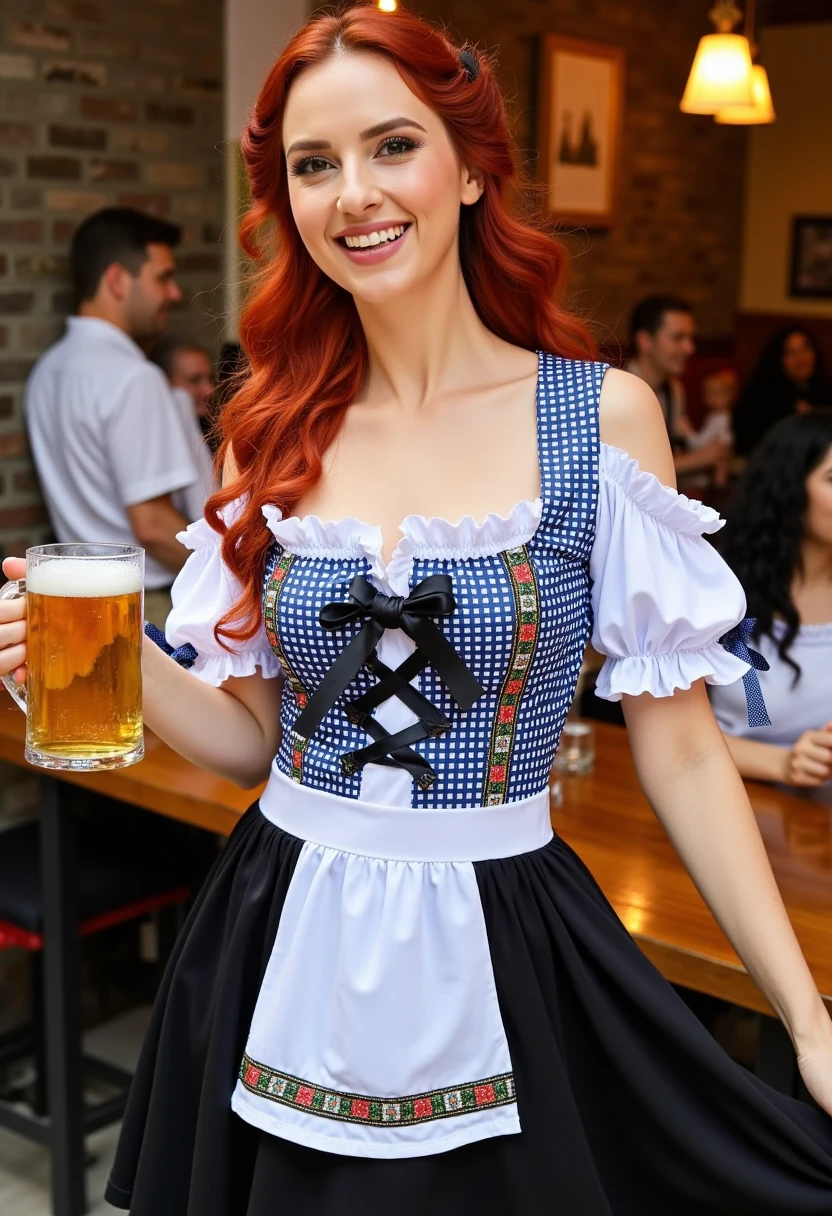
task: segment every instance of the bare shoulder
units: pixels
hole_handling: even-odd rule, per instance
[[[675,486],[675,473],[673,459],[663,415],[656,395],[644,381],[631,373],[611,367],[605,374],[599,404],[600,439],[602,443],[622,449],[637,460],[641,469],[651,472],[667,485]]]

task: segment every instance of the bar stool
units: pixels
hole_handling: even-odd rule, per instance
[[[29,951],[33,1017],[30,1027],[0,1042],[0,1067],[32,1055],[36,1068],[35,1097],[31,1114],[8,1101],[0,1100],[0,1125],[51,1148],[46,1082],[42,952],[44,943],[39,824],[33,823],[0,832],[0,950],[16,947]],[[182,909],[190,894],[190,887],[174,884],[164,866],[137,860],[133,852],[109,848],[98,851],[81,850],[77,861],[78,933],[82,939],[165,908]],[[132,1075],[103,1061],[83,1055],[78,1074],[105,1082],[118,1090],[116,1096],[94,1105],[83,1104],[83,1130],[86,1135],[122,1118]]]

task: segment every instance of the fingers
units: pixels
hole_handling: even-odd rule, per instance
[[[9,557],[2,562],[2,571],[10,581],[25,577],[27,565],[25,558]]]
[[[812,737],[804,736],[797,746],[796,750],[798,755],[832,768],[832,740],[823,732],[813,732]]]
[[[801,786],[813,786],[822,784],[832,776],[832,769],[828,766],[819,764],[809,760],[803,760],[799,765],[794,765],[793,778],[793,784]]]
[[[824,730],[805,731],[792,750],[790,764],[790,779],[795,785],[812,786],[818,785],[832,778],[832,736]]]
[[[25,645],[21,643],[0,650],[0,675],[8,675],[14,673],[20,668],[24,666],[27,658],[27,649]],[[15,674],[15,679],[19,678]]]
[[[25,619],[21,619],[10,623],[0,624],[0,650],[26,641],[27,633],[27,623]]]
[[[15,599],[0,600],[0,626],[11,622],[20,621],[24,620],[27,610],[27,601],[25,595]]]

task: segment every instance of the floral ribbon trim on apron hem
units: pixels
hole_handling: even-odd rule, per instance
[[[342,1121],[380,1127],[412,1125],[516,1103],[513,1074],[507,1073],[454,1087],[449,1087],[404,1098],[382,1098],[343,1093],[319,1086],[260,1064],[244,1055],[239,1077],[247,1090],[281,1104]]]

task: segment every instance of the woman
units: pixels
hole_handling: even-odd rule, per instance
[[[707,702],[702,681],[733,681],[749,666],[718,642],[743,617],[742,589],[701,534],[717,527],[715,514],[676,495],[662,413],[641,381],[593,362],[585,328],[556,304],[565,263],[561,247],[508,215],[502,200],[513,162],[502,99],[488,63],[410,15],[361,6],[314,19],[291,40],[265,83],[243,141],[254,201],[242,234],[264,270],[241,327],[252,375],[225,413],[225,487],[185,538],[194,551],[177,584],[166,636],[192,673],[149,644],[145,655],[147,724],[190,759],[248,785],[269,776],[265,794],[238,825],[175,949],[136,1076],[108,1197],[137,1216],[272,1216],[276,1211],[578,1213],[832,1213],[832,1029],[781,904],[745,794]],[[637,949],[574,854],[550,832],[546,781],[594,613],[594,644],[607,655],[605,695],[624,700],[634,755],[647,793],[714,911],[787,1025],[819,1111],[775,1093],[732,1064]],[[24,625],[4,603],[3,666],[22,663]]]
[[[748,455],[773,425],[794,412],[803,413],[814,407],[832,407],[832,385],[827,375],[822,352],[812,332],[800,326],[785,326],[776,332],[768,341],[738,401],[734,416],[736,450],[739,455]]]
[[[783,420],[768,434],[752,457],[738,490],[721,549],[745,590],[750,615],[756,618],[754,637],[770,668],[764,678],[765,699],[773,725],[752,732],[748,730],[744,699],[735,685],[712,689],[712,704],[740,773],[745,776],[813,790],[823,800],[832,797],[832,541],[832,410],[820,410]]]

